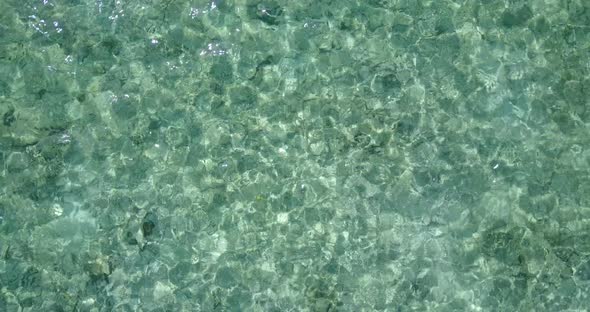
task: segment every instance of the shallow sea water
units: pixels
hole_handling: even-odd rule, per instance
[[[480,1],[308,0],[175,1],[0,0],[0,291],[0,311],[587,311],[590,302],[590,2],[581,0]]]

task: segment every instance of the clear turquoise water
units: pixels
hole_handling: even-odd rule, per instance
[[[529,1],[271,1],[169,1],[5,0],[0,2],[0,239],[0,311],[584,311],[590,306],[590,1],[533,0]]]

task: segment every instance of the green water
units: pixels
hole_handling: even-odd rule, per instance
[[[590,303],[590,4],[589,0],[472,1],[364,0],[235,1],[1,0],[0,5],[0,287],[0,311],[586,311]]]

